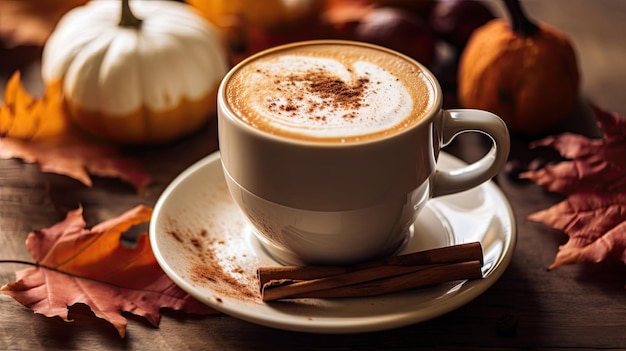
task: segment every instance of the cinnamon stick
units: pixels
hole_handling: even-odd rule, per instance
[[[261,267],[257,271],[263,301],[268,301],[286,298],[315,297],[327,297],[370,296],[415,288],[454,280],[482,278],[482,249],[480,243],[476,242],[423,251],[347,267],[327,266],[307,266]]]
[[[367,262],[351,266],[283,266],[261,267],[257,269],[257,276],[261,287],[270,281],[275,280],[287,279],[294,280],[305,280],[321,278],[344,273],[360,269],[371,267],[390,265],[402,266],[403,265],[422,265],[440,263],[451,263],[475,260],[480,260],[482,265],[482,245],[478,242],[471,242],[444,247],[426,250],[398,256],[393,256],[379,260]]]

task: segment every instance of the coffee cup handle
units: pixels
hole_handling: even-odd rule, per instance
[[[441,147],[445,147],[458,135],[465,132],[482,132],[491,138],[492,146],[488,153],[477,161],[466,166],[450,170],[436,170],[434,177],[432,197],[436,197],[460,192],[475,187],[492,178],[502,169],[507,160],[510,149],[510,140],[508,130],[504,121],[494,114],[487,111],[468,109],[443,110],[438,130],[441,142]]]

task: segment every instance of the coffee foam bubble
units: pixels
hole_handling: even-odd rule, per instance
[[[371,56],[360,47],[354,53],[352,46],[347,53],[325,47],[317,48],[308,50],[296,49],[292,51],[275,54],[253,61],[234,74],[228,85],[230,103],[242,120],[258,128],[274,134],[294,137],[300,139],[361,140],[369,136],[390,133],[411,124],[428,110],[432,102],[434,94],[417,66],[389,53],[377,51]]]

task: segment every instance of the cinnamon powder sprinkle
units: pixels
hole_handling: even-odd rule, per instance
[[[323,101],[320,103],[306,97],[307,94],[296,95],[291,97],[287,100],[287,104],[282,104],[277,108],[285,112],[291,112],[291,115],[295,116],[301,106],[293,101],[306,101],[307,108],[305,112],[308,114],[312,114],[319,110],[326,108],[336,109],[355,110],[363,106],[363,98],[370,82],[369,77],[359,77],[352,85],[342,80],[337,76],[331,74],[321,69],[309,71],[303,74],[292,74],[287,76],[282,80],[277,79],[273,81],[277,85],[276,89],[282,92],[281,85],[295,86],[301,83],[308,93],[316,96]],[[344,118],[352,118],[356,117],[356,112],[344,114]],[[277,106],[274,102],[270,102],[269,105],[270,110],[275,110]],[[319,118],[315,119],[324,120]]]
[[[369,82],[369,78],[359,78],[354,85],[349,85],[345,82],[325,72],[309,72],[303,78],[309,82],[308,87],[309,92],[313,93],[324,99],[330,99],[334,107],[357,108],[361,107],[361,100],[364,92]]]
[[[174,231],[167,231],[167,234],[171,235],[176,240],[181,243],[183,242],[183,240],[180,234]]]
[[[224,258],[220,259],[218,252],[223,245],[225,245],[225,240],[213,238],[209,239],[209,231],[204,228],[196,231],[181,230],[168,230],[167,234],[172,236],[175,240],[183,244],[190,254],[197,262],[190,265],[188,273],[190,278],[194,283],[200,284],[207,283],[212,283],[212,289],[217,293],[216,300],[221,300],[221,296],[228,296],[234,298],[258,302],[259,299],[256,286],[250,286],[250,282],[255,282],[255,272],[251,272],[247,278],[247,272],[239,265],[228,264],[224,266]],[[225,259],[231,262],[237,262],[238,257],[234,256],[230,256]]]
[[[191,240],[190,240],[193,246],[197,248],[197,249],[201,249],[202,247],[202,243],[199,239],[195,238],[191,238]]]
[[[224,269],[214,260],[200,264],[196,264],[191,267],[190,271],[192,280],[198,283],[202,283],[204,281],[209,281],[215,284],[212,288],[217,292],[228,296],[236,295],[240,299],[248,299],[255,300],[259,297],[245,284],[236,279],[226,272],[225,273]]]

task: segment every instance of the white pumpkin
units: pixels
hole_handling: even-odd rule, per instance
[[[216,108],[216,93],[219,83],[227,71],[226,53],[222,45],[219,31],[184,3],[162,0],[145,1],[139,0],[127,1],[93,0],[85,5],[71,10],[60,21],[45,45],[42,58],[42,78],[47,85],[61,79],[65,99],[71,119],[90,134],[120,143],[133,144],[160,143],[174,140],[197,130],[213,115]]]

